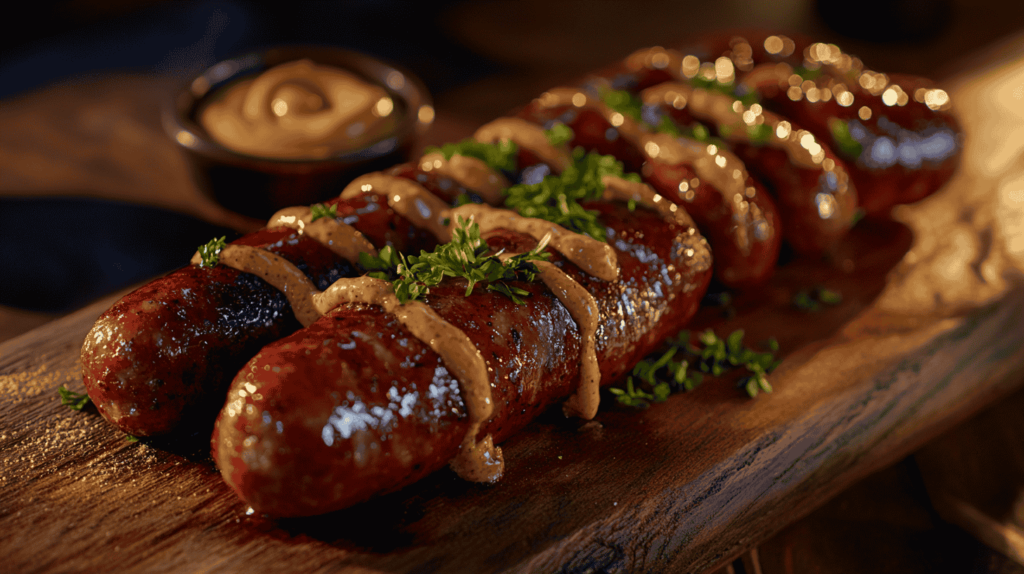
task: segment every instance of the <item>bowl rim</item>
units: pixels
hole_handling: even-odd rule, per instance
[[[263,164],[270,166],[333,165],[352,165],[379,158],[394,152],[425,131],[432,121],[420,121],[420,110],[425,106],[433,108],[432,97],[420,78],[404,67],[368,54],[336,46],[317,44],[284,44],[245,52],[239,55],[221,60],[190,78],[163,107],[162,120],[164,130],[174,143],[192,153],[223,163],[253,167]],[[307,58],[317,63],[335,66],[355,74],[367,82],[381,87],[393,98],[400,98],[407,110],[396,126],[359,149],[340,152],[321,158],[281,158],[253,155],[233,150],[215,141],[194,117],[199,106],[208,95],[227,85],[244,77],[258,74],[274,66]],[[401,74],[402,81],[397,88],[386,79],[394,72]]]

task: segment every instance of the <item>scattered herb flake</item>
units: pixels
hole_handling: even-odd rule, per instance
[[[219,255],[226,245],[226,235],[219,238],[214,239],[198,248],[198,252],[201,258],[201,267],[215,267],[219,262]]]
[[[73,410],[80,411],[91,401],[87,393],[77,393],[62,385],[58,390],[61,402],[61,404]]]
[[[663,402],[671,393],[692,390],[702,383],[704,374],[720,376],[736,368],[744,368],[751,374],[740,379],[738,384],[752,398],[759,393],[773,391],[766,375],[779,364],[774,355],[778,350],[778,342],[773,338],[768,341],[769,352],[757,352],[743,345],[744,330],[736,330],[723,339],[709,329],[696,335],[699,346],[690,344],[690,331],[684,331],[670,341],[668,349],[660,354],[651,355],[636,365],[627,378],[625,388],[613,388],[609,390],[620,404],[632,407],[646,407],[652,402]]]

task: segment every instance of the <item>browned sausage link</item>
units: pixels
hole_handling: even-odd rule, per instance
[[[543,95],[521,111],[520,116],[543,125],[558,121],[565,123],[574,130],[573,144],[602,153],[609,153],[623,161],[627,170],[640,171],[644,180],[663,196],[686,209],[711,244],[715,254],[715,274],[726,286],[743,288],[761,284],[770,278],[779,254],[780,228],[775,205],[759,183],[747,176],[732,186],[732,174],[738,169],[745,172],[742,165],[715,164],[726,159],[717,153],[707,153],[706,144],[679,137],[676,142],[667,142],[660,133],[647,144],[635,140],[654,135],[625,117],[616,129],[604,115],[586,107],[579,109],[574,105],[548,105]],[[676,159],[668,144],[677,145],[686,150],[685,157]]]
[[[218,422],[213,443],[215,458],[227,483],[255,510],[279,516],[311,515],[336,510],[415,481],[445,465],[457,453],[467,427],[459,386],[437,355],[376,306],[342,305],[305,329],[264,348],[237,376]],[[600,317],[596,338],[602,385],[612,382],[694,315],[710,276],[710,254],[704,241],[681,225],[644,208],[631,212],[622,203],[586,202],[585,208],[598,210],[619,260],[620,276],[615,282],[601,282],[554,255],[552,260],[596,298]],[[466,298],[464,281],[452,279],[431,290],[425,302],[447,321],[462,329],[483,354],[491,382],[496,413],[481,433],[492,433],[498,443],[528,423],[539,411],[574,391],[579,375],[581,341],[578,329],[566,310],[541,283],[516,284],[530,292],[524,305],[478,287]],[[525,251],[537,244],[533,239],[501,230],[487,238],[492,250]]]
[[[948,94],[926,79],[902,74],[884,74],[866,68],[860,59],[844,52],[836,45],[814,42],[804,37],[762,33],[735,34],[708,39],[701,52],[708,65],[719,57],[728,57],[736,66],[737,92],[757,91],[765,106],[792,118],[831,146],[848,164],[852,181],[859,191],[860,206],[870,215],[885,215],[894,205],[916,201],[937,191],[952,175],[959,163],[961,131]]]
[[[860,193],[860,205],[870,215],[885,215],[894,205],[916,201],[937,191],[952,175],[959,163],[961,145],[959,124],[950,112],[951,102],[947,93],[926,79],[899,75],[888,75],[867,71],[857,74],[857,83],[824,73],[813,80],[801,80],[797,74],[786,74],[775,65],[768,70],[756,68],[742,80],[762,94],[765,105],[793,118],[837,149],[850,167],[851,178]]]
[[[497,196],[490,201],[480,195],[478,191],[466,186],[461,182],[439,172],[435,169],[425,169],[424,160],[425,156],[414,162],[405,163],[392,167],[384,172],[390,175],[400,177],[414,181],[447,203],[454,205],[458,202],[466,200],[477,203],[488,203],[492,205],[500,205]],[[501,175],[507,175],[511,177],[510,184],[519,180],[519,176],[528,168],[545,163],[542,159],[527,149],[519,147],[516,153],[516,166],[515,173]]]
[[[844,163],[825,144],[795,123],[754,104],[748,107],[721,92],[694,87],[682,82],[670,81],[647,88],[641,94],[646,107],[654,106],[653,112],[670,118],[677,126],[690,127],[697,124],[707,127],[709,133],[724,139],[754,175],[768,184],[778,203],[786,240],[800,253],[819,254],[832,248],[852,227],[857,206],[857,195]]]
[[[124,432],[138,436],[155,436],[185,427],[209,428],[223,402],[224,392],[234,375],[261,347],[300,328],[284,295],[261,279],[226,267],[202,268],[192,265],[158,279],[125,296],[102,315],[87,336],[82,351],[83,377],[87,391],[103,416]],[[340,277],[362,274],[358,269],[314,240],[287,229],[264,229],[236,240],[233,244],[262,247],[293,262],[322,290]],[[431,245],[434,239],[391,211],[383,198],[373,194],[348,200],[327,202],[338,206],[339,218],[361,231],[375,246],[392,245],[402,251]]]

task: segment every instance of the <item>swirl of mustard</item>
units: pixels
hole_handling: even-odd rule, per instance
[[[253,78],[245,79],[219,92],[199,113],[199,122],[215,141],[232,150],[256,156],[285,159],[321,159],[336,153],[359,149],[390,130],[395,124],[395,104],[385,90],[339,68],[317,64],[309,60],[299,60],[278,65]]]

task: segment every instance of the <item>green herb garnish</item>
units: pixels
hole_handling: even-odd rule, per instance
[[[858,159],[864,149],[861,144],[853,138],[849,130],[849,126],[846,121],[836,118],[830,118],[828,124],[831,133],[836,146],[840,153],[852,159]]]
[[[479,159],[495,170],[511,172],[517,168],[517,145],[509,140],[503,140],[496,143],[482,143],[471,138],[467,138],[461,142],[444,144],[440,147],[432,146],[426,148],[425,153],[432,153],[439,152],[449,161],[455,154]]]
[[[477,283],[485,283],[487,289],[506,295],[519,305],[523,303],[522,297],[528,296],[529,292],[507,282],[517,280],[533,282],[539,270],[531,261],[547,261],[548,253],[544,250],[547,244],[547,237],[531,251],[515,255],[502,262],[497,255],[485,255],[490,248],[480,237],[479,227],[476,223],[459,217],[454,226],[451,242],[438,245],[433,252],[421,251],[420,255],[406,256],[387,246],[375,256],[360,252],[359,261],[361,266],[368,271],[369,276],[391,282],[395,293],[401,303],[419,299],[446,277],[461,278],[468,280],[466,296],[470,295]]]
[[[198,248],[198,252],[201,258],[201,267],[215,267],[219,262],[219,255],[226,245],[226,235],[220,238],[214,239]]]
[[[840,292],[831,290],[820,286],[813,287],[815,288],[801,290],[793,297],[792,302],[793,306],[803,311],[812,312],[820,311],[823,305],[828,305],[833,306],[842,303],[842,296]]]
[[[549,142],[554,146],[559,146],[568,143],[573,139],[575,134],[571,128],[562,123],[556,123],[549,129],[544,131],[544,133]]]
[[[605,188],[602,178],[606,175],[620,177],[632,181],[641,181],[638,174],[624,174],[622,162],[611,155],[601,155],[594,152],[586,153],[578,146],[572,153],[573,163],[560,174],[545,176],[544,180],[535,184],[516,184],[505,190],[505,206],[516,211],[524,217],[538,218],[553,222],[575,232],[584,234],[601,241],[605,241],[605,227],[597,222],[597,211],[584,209],[578,202],[597,199],[602,196]]]
[[[73,410],[80,411],[91,401],[87,393],[77,393],[62,385],[58,390],[60,396],[61,404]]]
[[[127,434],[125,436],[125,442],[131,443],[135,443],[139,441],[139,437],[133,435]]]
[[[337,218],[337,204],[328,206],[318,203],[311,205],[311,222],[316,221],[321,218]]]
[[[673,392],[693,390],[702,383],[704,374],[720,376],[736,368],[745,368],[750,374],[739,379],[738,385],[752,398],[760,392],[773,392],[766,375],[779,363],[774,356],[778,349],[778,342],[771,338],[767,344],[768,352],[757,352],[743,345],[744,330],[736,330],[723,340],[709,329],[697,336],[700,346],[690,345],[690,332],[684,331],[668,342],[669,348],[661,354],[650,357],[637,364],[627,378],[625,387],[609,389],[619,403],[633,407],[646,406],[651,402],[663,402]]]

